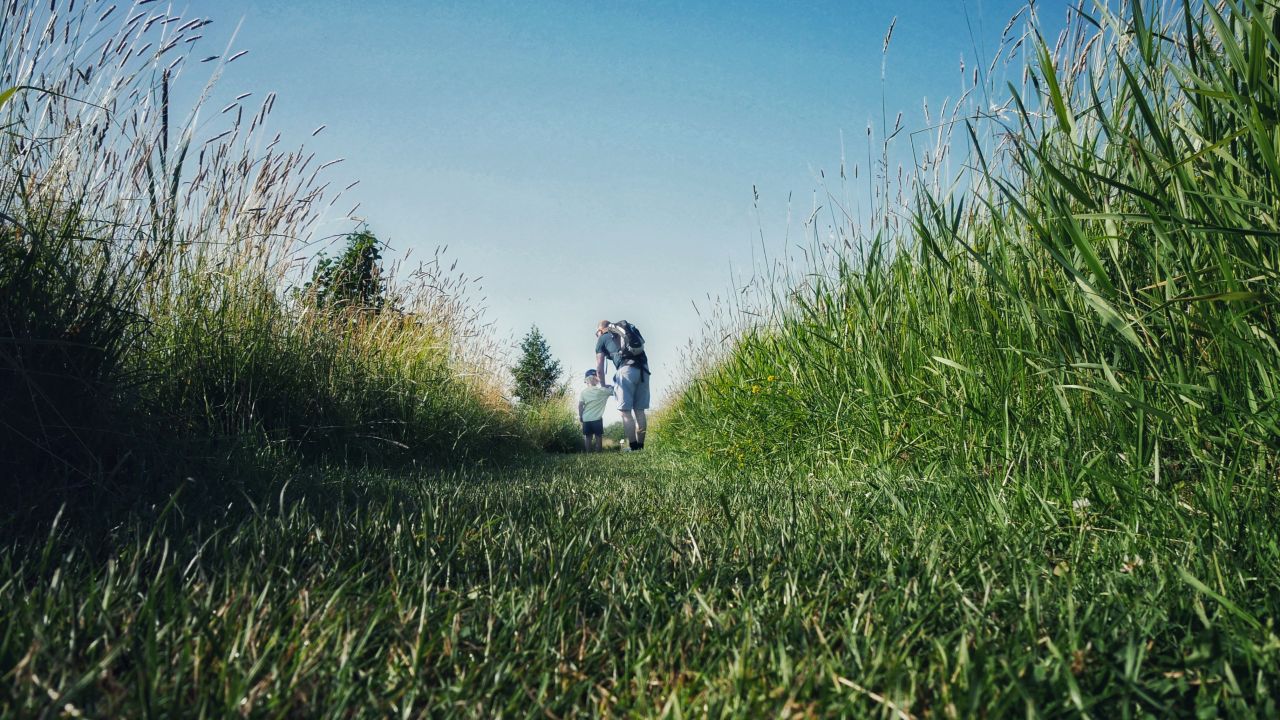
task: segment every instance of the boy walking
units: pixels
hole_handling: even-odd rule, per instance
[[[596,369],[586,370],[584,381],[586,386],[580,391],[578,406],[579,419],[582,425],[584,452],[598,452],[602,450],[603,427],[603,413],[607,401],[613,394],[611,390],[599,386],[599,381]]]

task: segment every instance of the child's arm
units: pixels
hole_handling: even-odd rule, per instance
[[[580,400],[578,404],[578,413],[579,423],[583,422],[584,401]]]

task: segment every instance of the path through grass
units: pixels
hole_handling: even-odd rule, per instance
[[[561,717],[582,715],[968,717],[976,712],[1115,717],[1193,713],[1198,704],[1273,717],[1280,648],[1274,629],[1277,565],[1237,556],[1216,530],[1164,525],[1120,526],[1099,509],[1067,506],[1037,497],[1034,482],[903,477],[720,479],[652,454],[542,459],[529,466],[420,476],[300,477],[253,509],[246,500],[219,512],[170,509],[157,521],[122,527],[110,543],[81,543],[66,529],[44,549],[7,547],[0,554],[0,715],[83,713],[88,716],[251,715]]]

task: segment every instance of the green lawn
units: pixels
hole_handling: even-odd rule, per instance
[[[0,715],[143,716],[149,715],[566,717],[579,715],[960,717],[1026,714],[1108,717],[1190,715],[1198,708],[1275,717],[1280,651],[1272,614],[1279,586],[1276,565],[1233,552],[1229,530],[1200,527],[1189,508],[1183,526],[1153,509],[1153,524],[1114,522],[1105,506],[1073,507],[1038,497],[1035,479],[866,477],[728,478],[696,470],[667,454],[540,458],[520,467],[409,476],[306,476],[252,508],[247,497],[224,511],[174,506],[159,521],[120,526],[110,541],[84,541],[66,527],[44,548],[7,547],[0,554]]]

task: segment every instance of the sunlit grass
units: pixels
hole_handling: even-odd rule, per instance
[[[894,716],[894,707],[915,717],[1095,714],[1108,717],[1187,714],[1202,706],[1272,715],[1280,645],[1267,609],[1275,572],[1194,518],[1156,509],[1143,514],[1056,500],[1052,489],[1064,478],[1026,472],[961,481],[934,475],[783,477],[701,475],[669,457],[637,454],[554,459],[513,468],[406,476],[308,474],[294,477],[277,495],[184,517],[175,507],[121,527],[109,544],[85,544],[56,531],[46,545],[3,552],[0,709],[17,715],[72,708],[91,716],[184,715],[459,716],[612,714]],[[1260,508],[1245,526],[1266,519]]]
[[[36,150],[11,141],[0,154],[3,425],[0,466],[12,498],[0,554],[0,716],[638,716],[1069,717],[1276,716],[1280,653],[1278,429],[1276,113],[1280,100],[1275,7],[1248,0],[1224,8],[1167,3],[1136,17],[1097,11],[1054,49],[1027,38],[1031,75],[1012,102],[969,127],[968,168],[951,194],[920,184],[905,214],[879,213],[870,239],[844,227],[834,248],[816,243],[803,270],[769,277],[727,344],[719,331],[645,452],[493,464],[492,451],[516,434],[540,441],[574,432],[563,406],[529,410],[523,431],[496,384],[486,333],[462,281],[430,264],[396,292],[403,313],[320,313],[297,293],[296,247],[319,195],[303,154],[266,152],[238,133],[213,143],[193,176],[173,166],[188,131],[169,132],[155,106],[153,59],[117,77],[72,73],[66,32],[42,53],[55,89],[133,97],[139,137],[80,135],[94,110],[27,89],[10,95],[3,114],[11,138],[50,138]],[[453,470],[372,471],[382,460],[439,462],[470,459]],[[50,531],[23,513],[75,499]],[[0,11],[0,46],[30,11],[15,4]],[[96,185],[100,163],[129,170]],[[77,4],[91,21],[106,7]],[[10,42],[5,68],[21,66]]]
[[[957,125],[967,165],[949,193],[921,182],[901,212],[881,209],[870,237],[839,227],[834,242],[816,235],[801,270],[764,268],[751,299],[708,329],[705,361],[664,416],[657,439],[722,471],[905,477],[981,496],[982,522],[955,495],[932,508],[933,523],[960,540],[938,550],[978,565],[995,555],[1024,569],[1008,579],[1027,618],[1057,612],[1077,639],[1070,651],[1048,631],[996,660],[988,672],[1026,656],[1094,658],[1109,669],[1064,694],[1080,705],[1102,702],[1105,713],[1192,713],[1192,699],[1270,715],[1277,667],[1275,615],[1280,606],[1280,552],[1270,527],[1280,502],[1280,350],[1276,305],[1280,266],[1276,108],[1280,106],[1280,59],[1275,5],[1248,1],[1219,6],[1165,2],[1149,8],[1126,3],[1121,14],[1090,6],[1056,45],[1025,37],[1029,74],[1008,105]],[[1036,579],[1049,557],[1055,575],[1092,596],[1122,600],[1104,626],[1073,618],[1081,598],[1060,595],[1047,606]],[[1058,554],[1046,514],[1062,513],[1075,524],[1076,563]],[[1201,672],[1180,663],[1217,663],[1223,682],[1210,702],[1204,686],[1171,687]],[[975,554],[963,538],[1021,528],[1026,544],[1001,541]],[[1133,584],[1120,576],[1143,577],[1137,558],[1174,563],[1168,574]],[[1202,602],[1236,618],[1238,633],[1196,610]],[[925,583],[924,566],[914,566],[887,586]],[[1167,665],[1162,675],[1136,679],[1131,673],[1145,662]],[[1030,670],[1003,678],[1006,690],[1043,673]],[[946,602],[946,592],[933,587],[921,602]],[[1106,639],[1123,628],[1130,638],[1118,644]],[[872,535],[883,520],[867,518]],[[720,352],[726,333],[737,341]]]
[[[1280,447],[1280,354],[1275,301],[1280,269],[1275,107],[1280,106],[1274,7],[1249,2],[1220,15],[1213,8],[1166,2],[1140,21],[1097,9],[1094,18],[1078,21],[1054,54],[1029,40],[1030,96],[1015,95],[1002,119],[969,121],[970,165],[949,195],[919,184],[900,231],[884,225],[870,238],[840,227],[844,248],[814,243],[804,273],[767,276],[754,305],[743,309],[745,327],[728,353],[718,352],[726,329],[711,327],[706,354],[722,358],[695,375],[665,419],[666,439],[730,468],[755,464],[922,468],[936,462],[962,472],[997,473],[1008,467],[1063,469],[1072,475],[1104,477],[1089,492],[1125,497],[1135,493],[1172,500],[1192,491],[1231,497],[1235,487],[1273,488]]]

